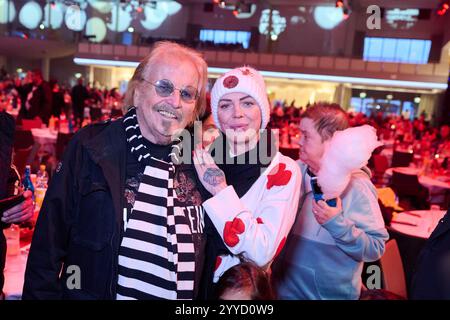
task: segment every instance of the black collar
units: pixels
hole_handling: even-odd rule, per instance
[[[308,166],[306,172],[311,178],[315,177],[317,176],[313,173],[312,172]]]
[[[229,157],[230,147],[226,139],[225,135],[221,134],[215,141],[211,149],[213,157],[218,148],[222,148],[222,155],[221,163],[217,163],[219,168],[224,171],[226,179],[228,185],[232,185],[239,197],[242,197],[252,186],[260,176],[264,169],[268,167],[272,161],[276,153],[273,136],[270,131],[264,131],[257,145],[253,149],[248,151],[244,154],[234,157]],[[269,146],[266,157],[268,159],[261,159],[260,156],[260,142],[267,138]],[[251,163],[250,160],[256,160],[256,163]],[[271,134],[268,137],[267,134]]]

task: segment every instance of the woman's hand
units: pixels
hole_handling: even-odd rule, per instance
[[[342,205],[341,200],[338,196],[336,203],[336,207],[331,207],[323,200],[319,200],[317,203],[313,198],[312,210],[315,217],[319,224],[323,224],[342,212]]]
[[[214,196],[215,195],[227,187],[225,175],[221,169],[215,164],[214,160],[208,152],[201,148],[197,147],[193,153],[193,159],[196,170],[199,178],[204,187]]]

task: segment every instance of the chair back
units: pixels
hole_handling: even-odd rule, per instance
[[[25,149],[29,147],[34,145],[34,139],[31,131],[29,130],[16,130],[14,134],[14,142],[13,146],[14,150],[21,149]]]
[[[392,159],[391,167],[408,167],[412,161],[414,156],[413,153],[406,152],[394,151]]]
[[[378,154],[374,154],[373,157],[374,169],[376,174],[384,174],[387,169],[388,169],[389,165],[387,157],[383,155]]]
[[[417,264],[420,254],[422,250],[426,245],[427,239],[413,236],[401,232],[396,230],[392,226],[387,226],[386,228],[389,234],[389,239],[397,241],[397,246],[399,250],[403,267],[407,289],[408,293],[411,285],[411,281],[415,272]]]
[[[380,260],[380,264],[382,272],[382,280],[384,289],[406,298],[407,296],[407,290],[403,265],[396,239],[392,239],[386,243],[386,249],[384,254]]]
[[[380,188],[377,188],[378,199],[387,207],[391,207],[392,208],[396,211],[404,211],[404,209],[397,204],[396,201],[396,195],[393,189],[389,187],[384,187]]]
[[[394,170],[390,186],[398,196],[417,196],[422,187],[418,179],[418,175],[411,175],[398,172]]]

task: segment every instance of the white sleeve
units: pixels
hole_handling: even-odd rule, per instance
[[[222,275],[229,269],[240,263],[240,261],[239,257],[232,255],[220,255],[222,256],[217,256],[216,261],[214,274],[213,283],[217,283]]]
[[[267,174],[262,175],[259,179],[264,179],[264,189],[262,199],[258,207],[252,212],[246,206],[236,193],[233,187],[229,186],[202,204],[225,243],[232,253],[236,255],[240,254],[260,266],[264,266],[272,260],[281,250],[288,234],[295,220],[299,199],[301,183],[301,173],[299,167],[290,159],[282,157],[282,161],[278,164]]]

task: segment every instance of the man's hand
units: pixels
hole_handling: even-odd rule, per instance
[[[336,207],[331,207],[323,200],[321,200],[317,202],[313,199],[312,210],[315,217],[319,224],[323,224],[342,212],[342,205],[341,200],[338,196],[337,200],[337,204]]]
[[[2,216],[1,221],[6,224],[15,223],[19,223],[24,222],[28,220],[33,217],[35,207],[32,198],[32,192],[28,190],[23,193],[25,200],[19,204],[5,211]]]
[[[196,148],[193,154],[193,159],[196,170],[199,178],[204,187],[214,196],[215,195],[227,187],[225,176],[222,170],[218,168],[210,154],[206,151],[200,148]]]

